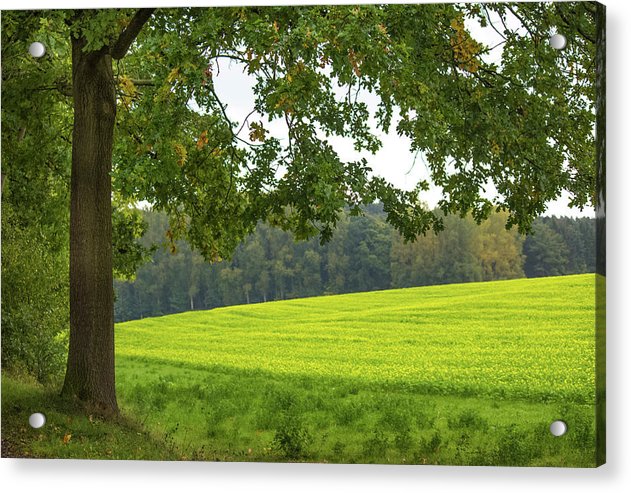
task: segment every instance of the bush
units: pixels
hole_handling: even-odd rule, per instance
[[[438,431],[434,430],[434,431],[429,440],[422,438],[419,443],[419,452],[421,456],[425,456],[437,453],[443,441]]]
[[[497,465],[516,466],[525,466],[530,465],[531,461],[541,456],[542,452],[540,442],[536,441],[532,435],[522,430],[519,430],[514,423],[501,429],[497,440],[498,446],[494,463]]]
[[[390,440],[386,434],[379,428],[373,431],[373,435],[363,443],[363,450],[364,454],[368,460],[371,458],[383,461],[386,453],[390,445]]]
[[[68,250],[56,250],[47,243],[44,233],[37,228],[19,224],[9,206],[4,206],[2,218],[2,368],[24,372],[44,383],[62,375],[65,363],[69,324],[69,303]]]
[[[272,443],[272,448],[278,451],[285,458],[291,460],[298,460],[304,458],[308,455],[307,450],[312,441],[311,434],[304,426],[298,414],[288,411],[281,413],[281,418]]]
[[[457,417],[448,417],[448,423],[449,427],[454,430],[473,429],[480,431],[486,431],[489,426],[487,421],[474,409],[465,409],[464,411],[457,415]]]

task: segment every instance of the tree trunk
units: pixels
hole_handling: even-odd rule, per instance
[[[70,336],[67,369],[62,394],[76,397],[106,414],[118,414],[115,390],[112,251],[111,196],[111,180],[110,176],[116,107],[116,99],[111,57],[106,50],[84,53],[85,40],[72,38],[72,67],[74,110],[71,187],[70,235]]]

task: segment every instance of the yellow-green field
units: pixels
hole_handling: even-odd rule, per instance
[[[187,456],[211,460],[305,460],[309,461],[594,466],[594,298],[594,274],[562,277],[450,285],[322,297],[216,309],[122,323],[116,326],[117,386],[121,407],[139,418],[156,436],[162,437]],[[569,432],[563,437],[551,437],[547,425],[557,418],[568,422]]]

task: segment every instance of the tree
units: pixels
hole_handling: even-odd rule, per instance
[[[248,293],[244,292],[243,271],[237,267],[226,267],[220,271],[220,276],[221,283],[220,287],[224,304],[227,305],[239,304],[244,302]]]
[[[338,294],[350,291],[347,284],[347,275],[350,269],[350,259],[346,252],[347,239],[350,220],[347,218],[343,218],[338,225],[335,234],[330,242],[325,245],[326,257],[325,280],[326,294]]]
[[[527,237],[524,244],[524,254],[526,258],[524,268],[525,273],[529,277],[535,277],[563,275],[567,273],[568,256],[569,254],[567,247],[561,235],[556,232],[544,222],[535,223],[533,234]]]
[[[362,217],[351,217],[346,234],[345,253],[349,260],[349,268],[346,274],[347,282],[348,291],[369,291],[389,288],[391,283],[390,275],[391,235],[385,223],[369,215]]]
[[[391,263],[393,287],[404,287],[425,285],[519,278],[524,276],[522,251],[523,239],[516,231],[506,229],[506,213],[494,213],[478,226],[471,216],[460,217],[452,215],[445,218],[444,230],[437,235],[421,238],[412,245],[406,245],[399,237],[393,240]]]
[[[445,221],[445,229],[438,237],[440,248],[440,255],[437,260],[435,271],[432,274],[432,284],[441,283],[473,282],[482,280],[482,268],[476,255],[479,251],[476,247],[479,231],[474,221],[467,218],[461,218],[455,215],[449,215]]]
[[[301,257],[299,272],[301,283],[301,287],[300,296],[316,296],[322,294],[321,265],[321,255],[316,251],[308,248]]]
[[[240,263],[245,272],[246,282],[250,287],[258,298],[262,300],[266,300],[269,280],[266,272],[267,268],[267,262],[265,256],[265,251],[263,245],[260,240],[260,235],[255,233],[250,238],[243,249],[242,261]]]
[[[516,231],[509,231],[505,229],[506,213],[498,213],[490,216],[485,222],[480,225],[479,238],[479,244],[477,254],[482,270],[482,280],[498,280],[518,278],[524,276],[523,264],[524,260],[522,255],[523,239]]]
[[[8,12],[3,16],[3,58],[13,65],[3,75],[3,89],[21,96],[2,108],[8,115],[7,140],[20,138],[28,92],[47,91],[50,105],[60,105],[73,115],[70,192],[70,344],[64,392],[115,414],[112,270],[113,266],[111,193],[124,204],[144,200],[170,215],[170,239],[185,238],[210,261],[228,256],[260,220],[268,220],[303,239],[316,235],[327,242],[345,207],[357,214],[359,205],[381,200],[388,220],[408,240],[442,226],[440,217],[424,208],[419,195],[429,184],[422,181],[414,191],[398,190],[381,178],[372,176],[365,160],[344,162],[329,142],[330,136],[350,136],[357,150],[376,151],[380,144],[369,122],[373,115],[379,129],[388,130],[398,109],[397,132],[410,138],[413,150],[425,152],[433,183],[444,189],[443,212],[470,212],[480,222],[496,207],[508,212],[508,224],[527,232],[533,220],[564,189],[570,193],[572,205],[596,204],[593,138],[595,19],[602,11],[590,3],[551,4],[395,5],[189,9],[95,10]],[[254,110],[243,122],[232,122],[213,84],[225,59],[238,64],[256,80]],[[522,28],[501,30],[503,50],[500,65],[487,60],[488,48],[475,41],[466,30],[465,18],[476,18],[486,24],[490,12],[520,21]],[[44,84],[35,80],[40,66],[26,58],[26,32],[42,34],[52,49],[42,62],[52,68]],[[551,48],[544,40],[558,25],[571,41],[562,53]],[[378,101],[375,114],[356,94],[371,91]],[[494,201],[481,195],[488,181],[499,191]],[[286,124],[282,138],[271,133],[272,120]]]
[[[565,273],[570,274],[585,272],[595,272],[596,250],[596,240],[595,221],[591,218],[579,218],[549,217],[539,219],[561,236],[567,252],[567,267]]]

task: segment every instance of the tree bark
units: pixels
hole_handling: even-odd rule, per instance
[[[72,68],[74,111],[71,186],[70,232],[70,336],[67,369],[62,394],[76,397],[106,414],[118,414],[115,390],[112,249],[111,198],[111,180],[110,176],[116,108],[116,99],[111,56],[106,48],[96,52],[82,52],[86,40],[72,38]]]

